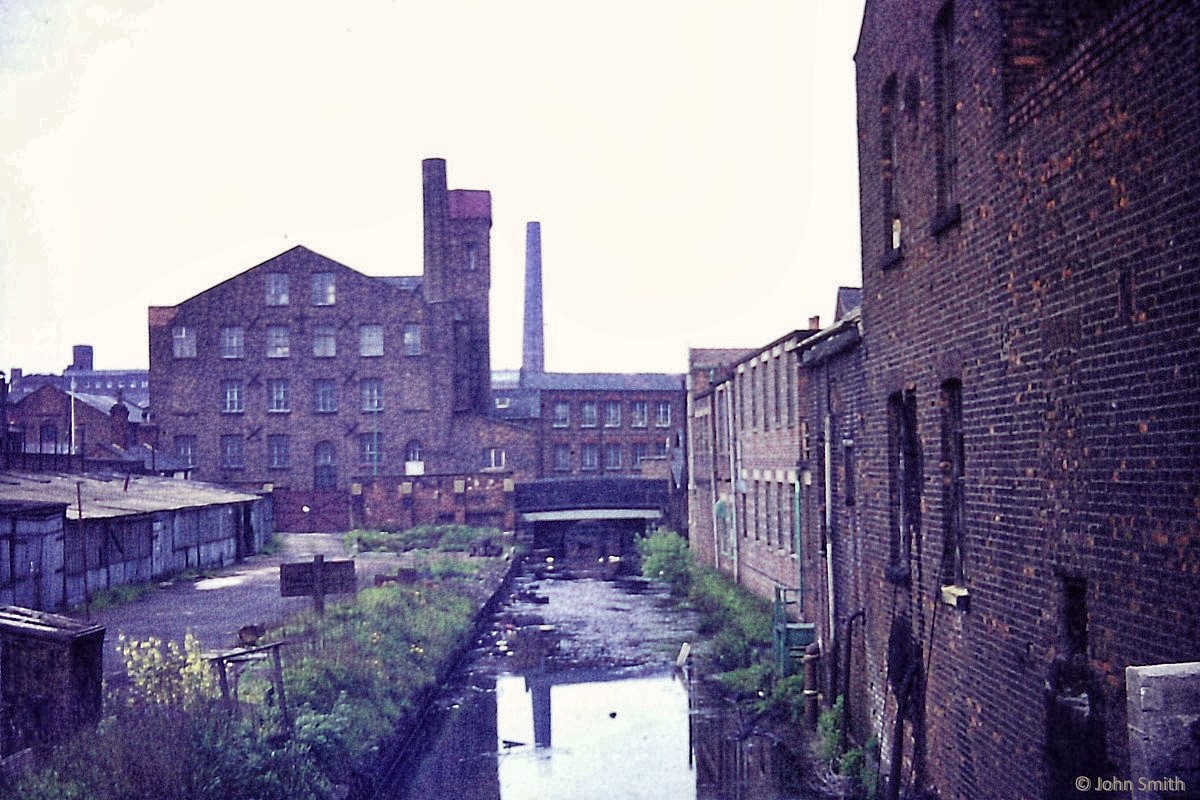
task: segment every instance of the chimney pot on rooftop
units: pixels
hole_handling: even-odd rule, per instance
[[[820,330],[820,315],[809,317],[809,330]]]

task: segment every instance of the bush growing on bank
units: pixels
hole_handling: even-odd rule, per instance
[[[323,619],[309,612],[295,618],[268,638],[286,640],[282,653],[286,699],[293,726],[285,727],[267,666],[247,668],[239,677],[240,718],[235,718],[220,697],[211,669],[194,637],[181,646],[153,641],[122,641],[131,686],[105,704],[108,714],[96,730],[83,732],[50,754],[43,768],[11,785],[0,787],[0,800],[160,800],[226,800],[237,797],[264,800],[325,800],[334,796],[334,785],[367,781],[375,757],[454,651],[468,642],[477,605],[467,585],[454,580],[457,567],[445,566],[446,579],[434,585],[381,587],[359,591],[356,602],[330,605]]]

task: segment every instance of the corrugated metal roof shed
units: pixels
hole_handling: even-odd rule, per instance
[[[77,488],[82,500],[83,518],[103,518],[256,500],[258,496],[196,481],[141,475],[129,476],[127,488],[125,476],[106,476],[52,473],[23,473],[0,471],[0,502],[51,502],[67,504],[67,519],[79,519]]]

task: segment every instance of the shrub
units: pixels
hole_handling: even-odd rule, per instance
[[[692,583],[693,559],[686,540],[675,532],[660,530],[638,541],[638,549],[642,559],[642,573],[645,577],[666,582],[672,595],[683,596],[687,594]]]

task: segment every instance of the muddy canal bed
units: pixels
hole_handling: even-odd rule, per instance
[[[694,619],[675,605],[660,586],[637,579],[614,580],[526,573],[513,582],[511,593],[455,681],[446,687],[395,784],[378,796],[391,799],[538,800],[726,800],[788,800],[820,797],[807,792],[797,764],[775,736],[754,730],[740,712],[695,674],[696,661],[679,670],[676,661],[683,642],[695,643]]]

